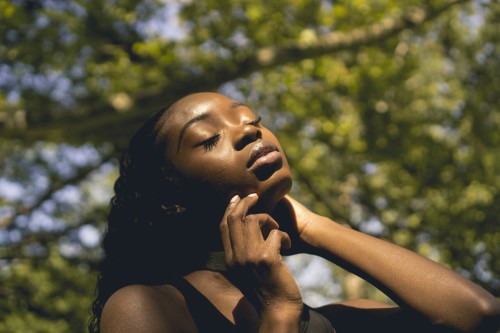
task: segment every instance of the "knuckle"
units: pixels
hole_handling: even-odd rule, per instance
[[[264,267],[272,267],[276,264],[277,260],[277,255],[272,251],[267,251],[263,252],[260,258],[259,266]]]
[[[260,255],[258,255],[255,253],[251,255],[250,255],[248,259],[248,261],[251,265],[256,266],[258,265],[261,260]]]
[[[242,267],[246,265],[247,264],[247,260],[243,257],[240,255],[235,255],[233,258],[233,267]]]
[[[234,224],[238,219],[238,217],[236,213],[230,213],[227,217],[226,222],[227,220],[227,224]]]
[[[259,223],[259,219],[254,215],[247,215],[244,220],[245,223]]]
[[[280,237],[282,233],[279,229],[273,229],[269,232],[269,236],[274,238],[275,237]]]
[[[261,262],[265,264],[268,264],[272,262],[273,260],[273,256],[267,251],[265,252],[263,252],[261,256]]]

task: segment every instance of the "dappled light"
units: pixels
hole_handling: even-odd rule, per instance
[[[294,179],[291,194],[312,209],[347,226],[406,247],[452,268],[498,297],[500,293],[500,85],[498,71],[500,67],[498,23],[500,4],[495,1],[442,0],[438,1],[205,1],[52,1],[0,1],[0,269],[0,332],[85,332],[94,290],[101,240],[117,174],[117,160],[134,131],[151,115],[187,93],[204,90],[221,92],[254,109],[262,118],[262,123],[277,133],[290,163]],[[388,297],[351,273],[317,259],[300,256],[287,259],[305,297],[314,305],[352,297],[370,298],[392,303]]]

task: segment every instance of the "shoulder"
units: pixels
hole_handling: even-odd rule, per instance
[[[101,321],[101,332],[105,333],[122,332],[177,332],[181,331],[192,332],[196,332],[191,318],[181,294],[172,286],[168,285],[158,286],[130,285],[117,290],[107,301],[104,306]]]

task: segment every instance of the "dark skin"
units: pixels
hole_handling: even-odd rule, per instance
[[[200,93],[187,96],[174,104],[168,114],[161,119],[160,134],[166,137],[168,144],[164,153],[184,175],[203,184],[201,193],[194,194],[186,205],[192,209],[198,207],[214,207],[222,209],[219,218],[205,221],[220,229],[220,239],[214,240],[214,247],[224,250],[230,271],[239,273],[230,275],[206,270],[193,271],[184,278],[211,301],[223,315],[246,332],[299,332],[300,320],[303,304],[299,289],[281,257],[282,252],[296,253],[303,252],[321,256],[361,276],[389,295],[399,306],[392,306],[368,300],[347,300],[316,309],[331,320],[338,332],[354,332],[369,329],[376,332],[429,331],[428,325],[433,324],[437,331],[444,327],[460,332],[495,332],[500,318],[500,306],[496,299],[483,289],[443,266],[398,246],[339,225],[330,219],[314,213],[287,195],[291,185],[291,177],[286,158],[276,137],[260,123],[251,110],[222,95],[211,93]],[[182,294],[169,284],[157,286],[132,285],[122,288],[113,294],[105,305],[101,321],[101,332],[198,332]]]

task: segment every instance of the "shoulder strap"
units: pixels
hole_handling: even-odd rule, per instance
[[[235,332],[235,325],[231,323],[228,319],[221,314],[210,301],[187,281],[182,278],[173,282],[172,285],[178,289],[183,295],[190,312],[200,332],[218,332],[222,333],[231,332]]]

